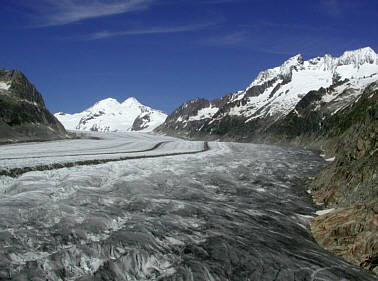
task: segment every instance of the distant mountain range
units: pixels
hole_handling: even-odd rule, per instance
[[[318,131],[324,126],[322,122],[329,116],[351,104],[361,95],[365,87],[378,79],[378,68],[377,55],[373,49],[367,47],[361,49],[345,52],[341,57],[335,58],[330,55],[315,58],[305,61],[301,55],[297,55],[287,60],[280,66],[260,72],[257,77],[245,90],[239,91],[211,101],[200,98],[186,102],[178,108],[167,118],[166,122],[156,129],[157,132],[191,139],[200,138],[229,140],[274,142],[279,141],[290,141],[298,137]],[[304,120],[308,117],[304,111],[304,107],[312,112],[312,120]],[[307,107],[311,104],[311,108]]]
[[[70,114],[60,112],[55,114],[55,117],[64,125],[65,129],[70,130],[97,131],[104,132],[114,132],[137,131],[149,132],[153,130],[164,122],[168,115],[161,111],[153,109],[138,102],[137,98],[131,97],[120,103],[115,99],[109,98],[100,101],[91,107],[80,113]]]
[[[45,106],[42,96],[21,72],[13,70],[0,69],[0,143],[28,141],[38,141],[59,139],[68,137],[66,131],[56,118],[49,112]]]

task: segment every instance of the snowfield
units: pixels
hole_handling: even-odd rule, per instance
[[[137,133],[119,134],[92,134],[92,139],[71,140],[43,143],[32,143],[0,146],[0,169],[92,159],[145,155],[152,157],[49,170],[27,172],[15,178],[0,176],[0,280],[208,280],[376,280],[375,276],[321,249],[312,238],[309,225],[316,212],[305,192],[304,179],[315,174],[325,161],[312,151],[264,145],[210,142],[208,150],[204,149],[204,143],[185,141],[168,137]]]

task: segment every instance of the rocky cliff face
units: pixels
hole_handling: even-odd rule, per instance
[[[0,142],[31,141],[37,141],[57,139],[66,137],[66,131],[56,118],[47,110],[41,95],[20,71],[0,69]]]
[[[328,128],[324,132],[328,137],[328,142],[325,147],[328,151],[334,155],[334,161],[321,171],[320,175],[311,183],[311,189],[315,202],[329,208],[334,207],[334,211],[316,218],[313,223],[312,229],[317,242],[330,251],[343,257],[348,261],[373,271],[378,274],[378,232],[378,179],[377,175],[378,159],[377,139],[378,125],[378,83],[376,82],[366,88],[361,97],[351,106],[328,118]]]
[[[327,119],[327,128],[323,129],[322,135],[328,139],[326,146],[324,147],[330,155],[334,157],[334,161],[322,173],[313,185],[313,194],[317,202],[332,207],[345,207],[360,201],[367,202],[378,199],[378,188],[376,170],[378,162],[377,143],[378,121],[378,81],[369,86],[354,104],[333,115]]]

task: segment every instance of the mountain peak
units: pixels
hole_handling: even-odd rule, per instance
[[[374,50],[370,47],[365,47],[355,50],[345,51],[341,57],[333,57],[329,54],[326,54],[322,57],[316,57],[305,62],[301,54],[292,57],[287,60],[280,66],[262,71],[258,75],[254,81],[249,86],[246,90],[254,86],[263,84],[276,78],[285,78],[287,81],[291,79],[293,69],[298,71],[305,70],[315,70],[334,73],[339,66],[349,65],[357,71],[363,64],[374,64],[378,65],[378,57]]]
[[[279,69],[279,75],[280,75],[287,78],[291,77],[291,73],[293,69],[294,68],[302,66],[304,62],[303,58],[301,54],[299,54],[295,56],[290,58],[281,65]]]
[[[303,64],[304,60],[301,54],[298,54],[290,58],[283,63],[281,67],[286,66],[284,67],[296,66],[294,65],[299,65]]]
[[[115,98],[107,98],[100,101],[88,109],[80,113],[72,114],[57,113],[56,116],[68,130],[84,130],[101,131],[105,132],[110,131],[151,131],[165,121],[167,115],[162,112],[143,105],[134,97],[130,97],[120,104]]]
[[[274,68],[265,70],[260,72],[257,77],[250,85],[247,89],[247,90],[253,86],[257,85],[262,84],[267,81],[271,80],[278,76],[286,77],[290,76],[292,69],[296,67],[302,67],[304,60],[301,54],[298,54],[294,56],[285,61],[282,65]]]
[[[96,102],[94,106],[97,105],[102,105],[115,104],[119,104],[118,100],[117,100],[113,98],[106,98],[102,100],[101,100],[97,102]]]
[[[122,101],[122,105],[131,106],[136,106],[134,105],[138,106],[143,105],[134,97],[131,97],[127,98],[123,103]]]
[[[110,98],[106,98],[104,99],[99,101],[98,103],[105,102],[112,102],[117,103],[115,102],[119,103],[117,99],[109,97]]]
[[[87,111],[104,111],[117,107],[119,107],[120,104],[116,99],[112,98],[107,98],[97,102],[91,107],[86,110]]]
[[[370,47],[366,47],[355,50],[347,51],[346,50],[343,54],[339,59],[339,64],[345,65],[346,64],[352,64],[356,67],[358,67],[363,64],[367,63],[372,64],[378,64],[377,57],[377,55],[374,50]]]
[[[376,55],[375,51],[370,47],[368,46],[366,47],[361,48],[354,50],[349,50],[344,52],[344,56],[346,54],[363,55]]]

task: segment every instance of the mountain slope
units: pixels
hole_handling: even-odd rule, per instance
[[[53,115],[49,112],[45,106],[42,96],[20,71],[0,69],[0,143],[8,142],[27,141],[37,141],[58,139],[67,137],[65,129]]]
[[[323,88],[319,94],[318,104],[322,107],[322,112],[327,116],[335,111],[348,105],[356,96],[361,95],[363,89],[368,85],[378,79],[378,68],[377,55],[370,47],[352,51],[346,51],[339,59],[328,55],[304,61],[301,55],[294,56],[278,67],[260,72],[256,79],[244,90],[233,93],[213,101],[198,99],[185,103],[173,112],[167,119],[165,123],[155,131],[162,133],[188,138],[204,138],[246,141],[254,140],[263,141],[270,136],[270,128],[285,118],[293,111],[300,101],[306,102],[303,98],[315,98],[307,96],[311,91],[318,91]]]
[[[83,112],[74,114],[56,113],[55,117],[59,119],[67,130],[99,131],[103,132],[116,131],[151,131],[164,122],[167,116],[165,113],[140,104],[135,98],[128,98],[123,103],[119,103],[116,99],[108,98],[98,102],[93,106]]]
[[[378,159],[377,139],[378,131],[378,82],[375,82],[365,89],[362,95],[350,106],[341,110],[327,119],[327,126],[322,133],[328,140],[325,144],[325,149],[334,156],[333,161],[323,169],[311,184],[310,189],[316,203],[321,204],[328,208],[336,208],[336,210],[316,218],[313,223],[312,228],[315,238],[321,246],[355,264],[360,265],[378,274],[378,250],[377,246],[378,240],[377,228],[378,224],[378,179],[377,175]]]
[[[310,185],[310,191],[316,203],[326,208],[336,209],[313,219],[312,230],[314,237],[321,246],[350,262],[363,267],[378,274],[378,235],[376,230],[378,225],[377,139],[378,117],[377,101],[378,93],[378,56],[370,47],[357,50],[345,52],[340,58],[334,58],[329,55],[305,61],[298,55],[288,60],[281,66],[261,72],[246,90],[237,92],[213,101],[198,99],[183,104],[170,115],[164,124],[155,130],[160,133],[187,138],[195,138],[292,144],[321,149],[331,163],[325,167]]]

